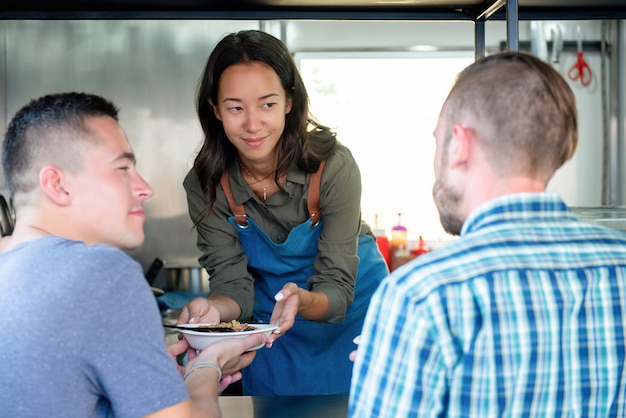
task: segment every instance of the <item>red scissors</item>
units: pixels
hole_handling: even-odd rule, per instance
[[[569,78],[574,81],[580,80],[580,81],[583,86],[587,86],[591,83],[592,79],[592,73],[590,67],[584,58],[582,46],[582,35],[579,27],[577,27],[577,59],[576,63],[572,66],[568,72]]]

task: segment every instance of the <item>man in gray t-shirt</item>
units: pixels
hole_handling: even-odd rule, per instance
[[[178,416],[219,416],[218,390],[241,377],[239,370],[250,363],[256,354],[247,350],[264,342],[264,337],[258,334],[242,339],[228,339],[211,345],[196,357],[195,350],[188,351],[189,363],[182,368],[172,358],[188,350],[185,339],[167,348],[158,308],[139,265],[123,251],[135,248],[143,243],[144,201],[153,195],[152,189],[135,170],[135,156],[117,120],[117,110],[113,104],[98,96],[80,93],[64,93],[46,96],[32,101],[18,112],[9,125],[2,149],[2,165],[16,213],[16,223],[12,236],[0,239],[0,342],[0,415],[14,417],[136,417],[148,415],[155,417]]]

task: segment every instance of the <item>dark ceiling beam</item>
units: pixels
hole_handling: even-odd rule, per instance
[[[469,5],[455,6],[454,1],[433,2],[435,6],[391,4],[375,4],[365,1],[361,4],[321,6],[299,5],[278,5],[262,0],[65,0],[61,1],[39,0],[0,0],[0,19],[184,19],[229,20],[292,20],[303,19],[326,20],[459,20],[474,21],[480,18],[488,20],[506,20],[506,13],[502,5],[507,1],[501,0],[478,2],[476,6]],[[590,6],[568,6],[573,2],[562,0],[545,0],[549,4],[556,4],[560,6],[524,6],[520,0],[519,13],[519,20],[561,20],[602,19],[626,19],[626,1],[608,0],[589,0]]]

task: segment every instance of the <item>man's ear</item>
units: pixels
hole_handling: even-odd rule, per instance
[[[55,203],[62,206],[65,206],[71,203],[71,195],[65,186],[66,180],[66,173],[60,168],[53,166],[45,166],[40,170],[39,179],[40,185],[45,194]]]
[[[452,137],[450,146],[448,148],[448,160],[451,167],[455,167],[466,164],[469,159],[475,136],[473,129],[457,123],[458,124],[453,125],[452,132]]]

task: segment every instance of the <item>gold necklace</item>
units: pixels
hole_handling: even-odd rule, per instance
[[[251,185],[257,184],[267,179],[272,176],[273,173],[269,173],[268,175],[261,179],[260,180],[255,177],[247,168],[244,164],[240,162],[239,164],[246,174],[254,180],[254,182],[250,182],[246,184]],[[264,185],[263,190],[263,195],[262,200],[265,201],[267,200],[267,189]]]

